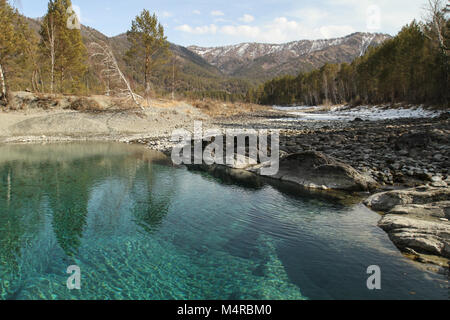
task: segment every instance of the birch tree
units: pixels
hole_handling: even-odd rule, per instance
[[[68,28],[68,22],[70,18],[68,10],[71,6],[71,0],[50,0],[48,4],[48,10],[42,22],[40,33],[41,37],[40,50],[43,57],[48,66],[48,70],[50,81],[50,93],[57,91],[61,93],[70,92],[75,93],[74,90],[81,85],[82,79],[88,68],[86,63],[87,57],[87,51],[82,41],[81,32],[79,29]]]
[[[449,55],[449,49],[446,45],[445,40],[447,34],[448,37],[448,20],[445,16],[448,11],[448,5],[446,6],[442,0],[428,0],[425,8],[425,23],[426,23],[424,32],[429,39],[436,41],[438,46],[444,54]]]
[[[171,99],[174,100],[175,100],[175,93],[178,88],[182,82],[179,78],[178,58],[174,55],[171,59]]]
[[[19,14],[6,0],[0,0],[0,82],[0,103],[4,105],[8,104],[8,93],[9,89],[7,79],[8,72],[15,68],[18,72],[20,68],[20,61],[25,57],[25,50],[26,38],[28,31]]]
[[[90,43],[88,46],[90,58],[100,67],[100,76],[104,79],[107,84],[108,93],[112,91],[123,97],[124,96],[130,99],[138,106],[143,109],[138,100],[140,97],[134,93],[129,82],[121,70],[117,61],[109,45],[105,41],[97,40]]]

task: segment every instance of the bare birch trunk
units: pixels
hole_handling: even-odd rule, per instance
[[[98,42],[92,42],[89,46],[92,51],[91,58],[97,57],[101,58],[102,69],[102,73],[107,75],[108,81],[108,90],[110,90],[109,83],[111,77],[118,77],[123,84],[125,85],[126,89],[124,90],[137,106],[144,110],[144,109],[140,104],[137,99],[137,95],[133,91],[129,82],[125,76],[122,72],[114,55],[108,44],[100,40]]]
[[[4,100],[7,104],[8,100],[7,102],[6,82],[2,66],[0,63],[0,79],[1,91],[0,100]]]
[[[172,100],[176,99],[175,98],[175,86],[176,88],[175,79],[175,59],[173,60],[172,69]]]
[[[50,52],[51,66],[51,74],[50,91],[52,95],[54,91],[54,81],[55,61],[55,28],[53,22],[53,18],[49,16],[49,20],[46,27],[47,27],[48,44],[46,44],[47,48]]]

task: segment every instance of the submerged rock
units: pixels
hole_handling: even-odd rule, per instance
[[[278,174],[275,177],[285,181],[289,181],[307,188],[318,189],[329,189],[351,191],[365,191],[374,189],[379,186],[374,179],[367,175],[359,172],[352,167],[335,159],[318,152],[309,151],[290,155],[281,160]]]

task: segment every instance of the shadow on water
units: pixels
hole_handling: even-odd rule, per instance
[[[337,205],[346,206],[353,205],[360,202],[364,197],[360,194],[354,193],[354,194],[343,192],[336,190],[311,190],[299,186],[294,183],[257,175],[243,170],[233,169],[223,166],[213,166],[211,167],[195,165],[189,165],[188,170],[195,174],[199,174],[206,178],[213,177],[216,182],[226,185],[234,185],[249,190],[260,190],[267,186],[271,186],[286,196],[292,198],[316,199],[333,203]]]

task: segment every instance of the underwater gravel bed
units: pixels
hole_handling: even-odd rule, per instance
[[[447,299],[448,295],[445,276],[420,269],[400,254],[383,231],[376,226],[379,216],[361,205],[346,205],[313,197],[295,196],[268,185],[252,187],[222,181],[209,175],[172,167],[165,156],[140,146],[110,143],[72,143],[47,145],[0,145],[0,299],[7,299],[219,299],[405,299]],[[382,272],[382,291],[371,291],[366,288],[367,268],[371,265],[380,265]],[[79,265],[81,272],[81,290],[68,290],[66,268],[71,265]]]

